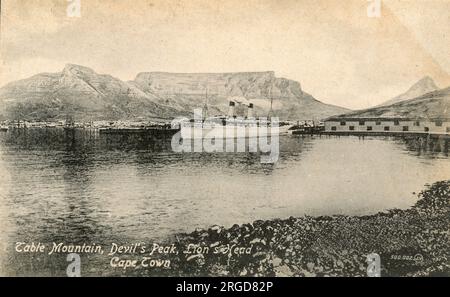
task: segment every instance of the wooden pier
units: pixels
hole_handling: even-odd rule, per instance
[[[179,129],[165,128],[153,127],[149,127],[151,128],[105,128],[99,129],[99,133],[102,134],[139,134],[160,135],[172,135],[179,131]]]

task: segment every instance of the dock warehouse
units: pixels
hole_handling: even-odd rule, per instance
[[[344,132],[348,133],[355,132],[368,132],[366,133],[375,132],[379,133],[382,132],[393,133],[397,132],[404,133],[419,133],[442,134],[450,134],[450,118],[413,118],[391,117],[374,117],[370,118],[342,117],[330,117],[324,121],[325,132]]]

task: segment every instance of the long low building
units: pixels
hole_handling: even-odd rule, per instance
[[[324,120],[325,132],[344,132],[348,133],[355,132],[384,132],[388,133],[392,132],[413,133],[423,133],[446,134],[450,134],[450,119],[437,118],[435,119],[416,119],[396,117],[392,118],[381,117],[377,118],[362,118],[340,117],[332,117]]]

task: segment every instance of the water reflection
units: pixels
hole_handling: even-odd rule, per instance
[[[360,214],[373,213],[390,208],[406,208],[414,204],[416,197],[413,193],[422,190],[424,184],[449,178],[448,139],[406,139],[386,137],[338,137],[300,136],[280,138],[280,158],[276,164],[261,164],[259,153],[172,153],[169,137],[138,134],[125,135],[101,134],[91,130],[27,129],[0,134],[0,215],[3,230],[0,240],[7,244],[0,250],[1,274],[24,275],[38,272],[45,275],[61,275],[67,265],[64,256],[33,258],[14,253],[13,246],[15,241],[86,243],[130,242],[162,239],[176,232],[187,232],[199,227],[206,227],[214,224],[227,225],[277,217],[329,214]],[[103,257],[88,256],[92,274],[98,274],[107,263]]]

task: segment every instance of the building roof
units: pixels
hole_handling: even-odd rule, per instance
[[[414,118],[402,117],[356,117],[334,116],[326,119],[323,121],[377,121],[397,121],[395,120],[402,121],[446,121],[450,122],[450,119],[441,117],[439,118],[432,118],[418,117]]]

